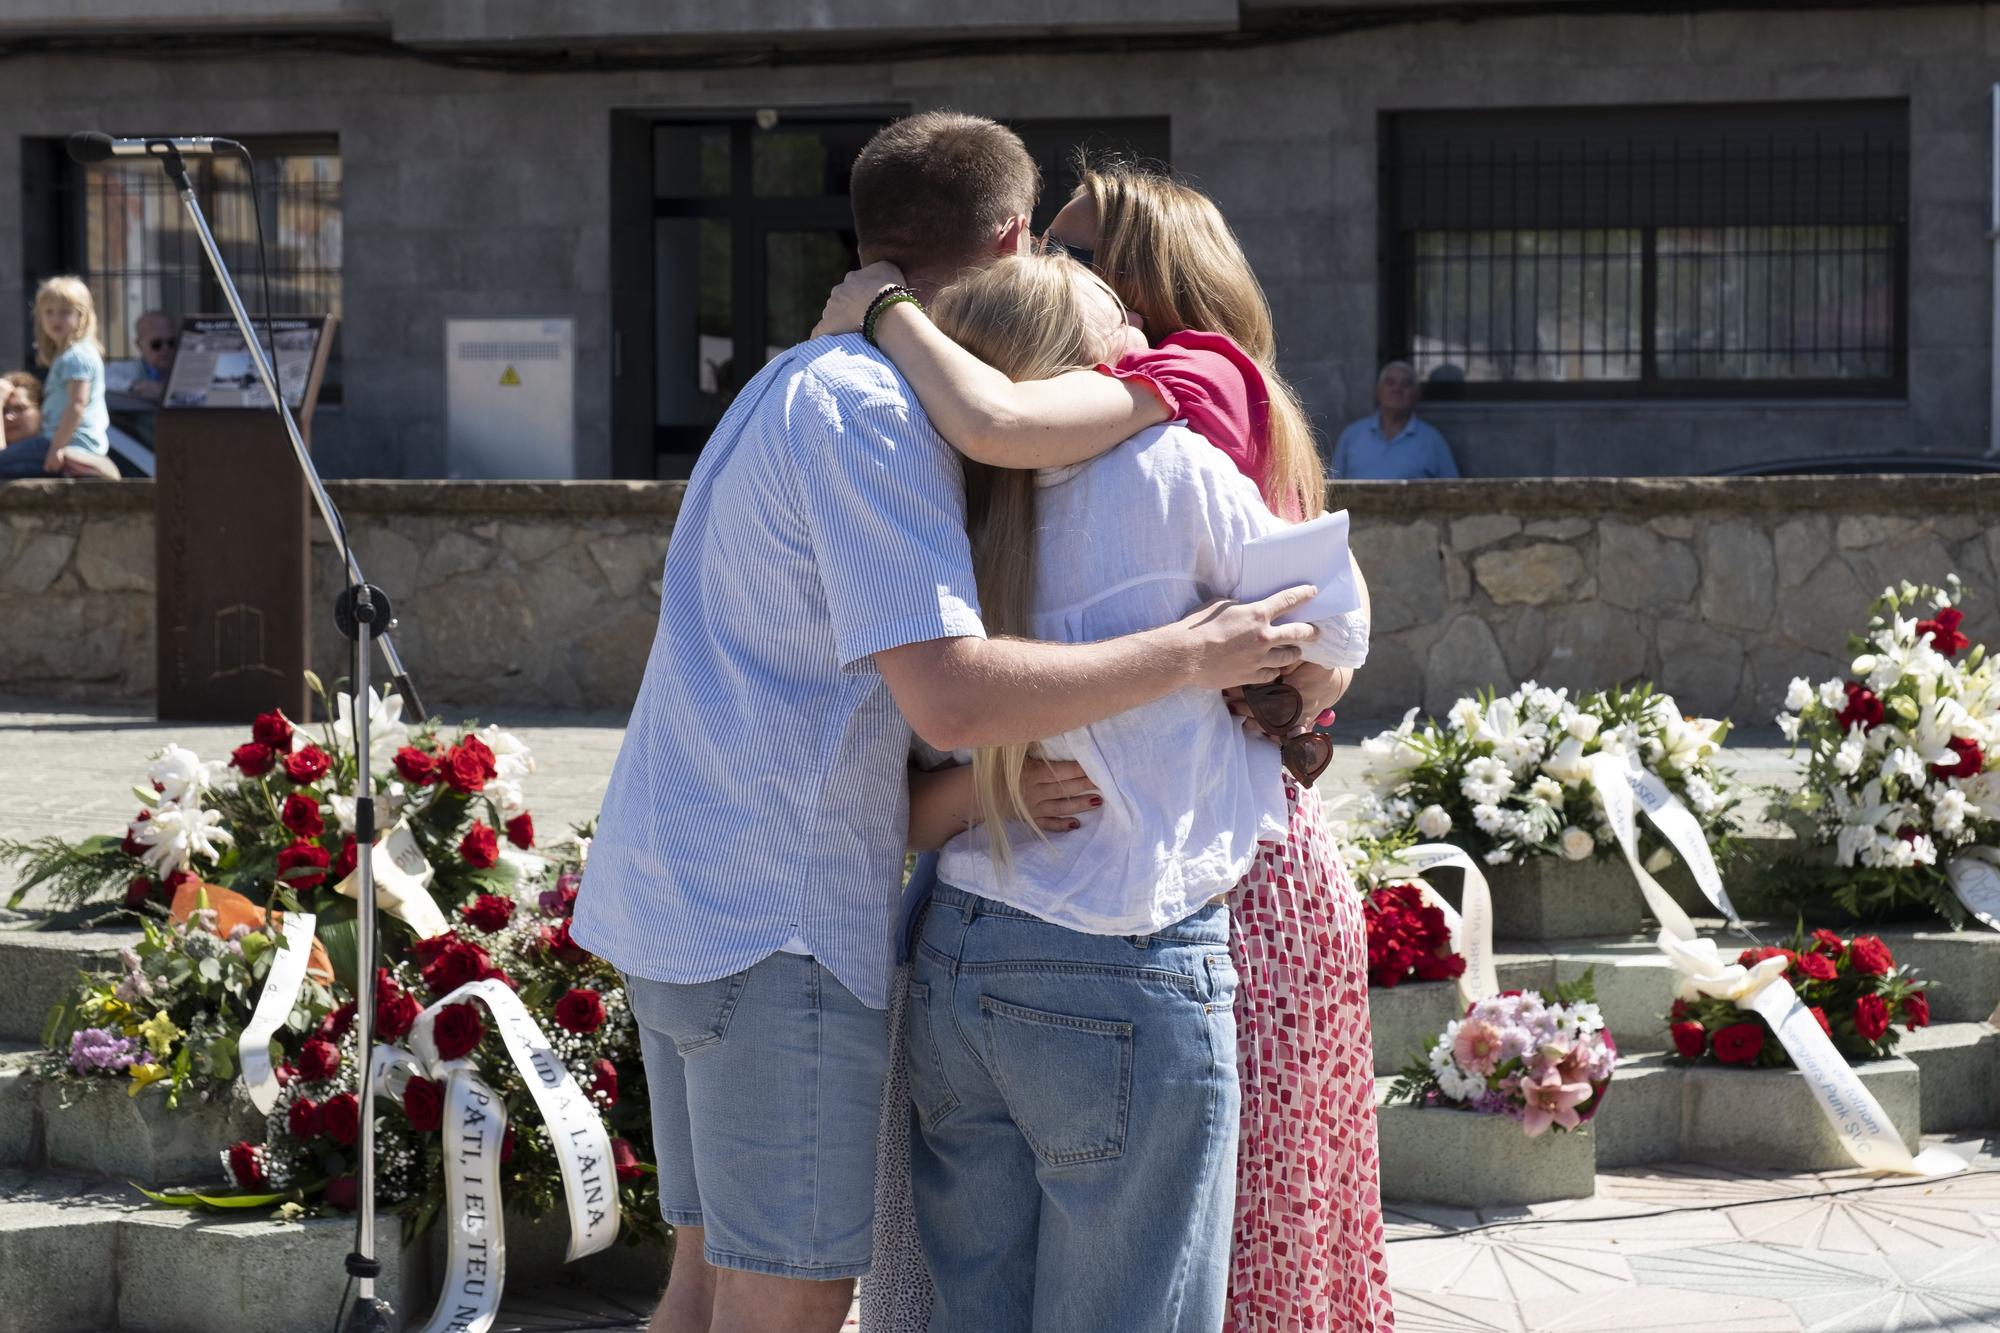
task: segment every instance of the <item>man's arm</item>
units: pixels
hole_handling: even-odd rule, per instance
[[[966,637],[928,640],[875,653],[872,659],[914,732],[941,751],[1026,743],[1082,727],[1188,687],[1218,690],[1241,684],[1269,682],[1301,658],[1299,645],[1317,633],[1311,624],[1275,625],[1271,622],[1312,598],[1314,588],[1291,589],[1256,603],[1218,602],[1168,626],[1094,644],[1057,644]]]

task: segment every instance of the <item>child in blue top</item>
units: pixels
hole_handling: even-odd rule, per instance
[[[42,283],[34,303],[37,363],[47,368],[42,397],[43,422],[53,424],[47,435],[20,441],[0,453],[0,478],[47,476],[118,476],[109,458],[109,417],[106,405],[103,354],[97,335],[97,318],[89,288],[76,277],[55,277]]]

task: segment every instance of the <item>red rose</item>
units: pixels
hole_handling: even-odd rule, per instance
[[[483,790],[484,785],[498,775],[491,749],[476,737],[467,737],[461,742],[448,748],[442,759],[442,777],[454,790],[470,795]]]
[[[328,1013],[321,1021],[317,1030],[317,1037],[325,1043],[337,1043],[351,1027],[356,1011],[355,1001],[349,1000]]]
[[[360,1114],[358,1101],[354,1093],[342,1092],[328,1099],[321,1108],[323,1132],[337,1145],[346,1146],[353,1144],[358,1136]]]
[[[1739,965],[1748,968],[1764,960],[1775,957],[1782,957],[1786,959],[1788,968],[1795,963],[1796,957],[1791,951],[1783,948],[1763,946],[1744,949],[1739,955],[1737,961]]]
[[[1670,1005],[1669,1018],[1670,1022],[1677,1023],[1689,1020],[1692,1011],[1685,1001],[1677,999]]]
[[[1957,757],[1953,763],[1931,765],[1930,772],[1938,779],[1967,779],[1978,776],[1984,768],[1985,757],[1978,743],[1970,739],[1954,737],[1948,741],[1948,747]]]
[[[420,787],[431,785],[438,780],[438,762],[434,756],[413,746],[404,746],[398,750],[393,759],[393,763],[399,774],[410,785]]]
[[[515,1132],[513,1126],[509,1124],[504,1133],[499,1155],[500,1162],[504,1165],[511,1161],[515,1146]]]
[[[137,836],[139,824],[150,820],[151,812],[142,810],[128,827],[128,831],[121,843],[121,850],[128,858],[141,859],[147,851],[147,845],[139,841]]]
[[[1671,1033],[1677,1050],[1681,1057],[1691,1061],[1700,1057],[1707,1047],[1707,1034],[1700,1023],[1689,1021],[1684,1021],[1671,1024]]]
[[[248,1142],[240,1142],[231,1146],[227,1151],[230,1172],[236,1184],[243,1189],[252,1190],[265,1187],[268,1182],[262,1165],[258,1159],[256,1146]]]
[[[396,1043],[408,1035],[421,1011],[421,1005],[415,998],[399,989],[394,995],[383,994],[378,997],[374,1035],[377,1040]]]
[[[1836,958],[1846,949],[1846,943],[1838,934],[1823,928],[1812,931],[1815,950],[1824,951],[1828,956]]]
[[[318,886],[326,880],[325,870],[332,858],[325,848],[315,843],[296,841],[277,853],[277,877],[286,884],[296,889],[310,889]],[[303,869],[306,873],[290,873]]]
[[[253,741],[275,749],[282,749],[288,746],[293,734],[293,726],[280,710],[275,710],[258,715],[253,724]]]
[[[419,970],[425,983],[436,996],[445,995],[466,984],[480,979],[484,972],[492,966],[489,955],[478,945],[452,936],[449,943]]]
[[[1762,1051],[1765,1040],[1764,1028],[1760,1022],[1745,1022],[1725,1026],[1714,1034],[1713,1044],[1716,1057],[1723,1063],[1745,1065],[1752,1063]]]
[[[348,835],[344,840],[339,852],[333,861],[331,875],[336,884],[344,881],[355,871],[357,862],[357,845],[354,837]]]
[[[1927,997],[1921,993],[1912,993],[1905,996],[1899,1007],[1899,1015],[1905,1022],[1906,1030],[1914,1031],[1930,1024],[1930,1014]]]
[[[332,1042],[317,1037],[304,1043],[295,1061],[296,1066],[301,1076],[310,1081],[321,1082],[331,1080],[338,1072],[340,1065],[339,1052]]]
[[[534,840],[534,828],[531,813],[524,812],[505,822],[505,830],[509,840],[518,848],[527,849],[532,847]]]
[[[1871,730],[1885,719],[1885,708],[1880,698],[1860,682],[1849,681],[1845,686],[1847,705],[1837,716],[1838,723],[1844,732],[1858,723],[1865,730]]]
[[[300,1098],[292,1104],[288,1112],[288,1127],[291,1134],[301,1140],[310,1140],[318,1136],[323,1130],[321,1105],[307,1098]]]
[[[189,870],[180,870],[167,875],[161,883],[162,896],[170,901],[176,896],[183,885],[200,883],[200,877]]]
[[[600,1058],[593,1063],[590,1090],[595,1100],[605,1107],[616,1106],[619,1095],[619,1083],[616,1067],[610,1060]]]
[[[295,784],[306,785],[323,779],[330,770],[330,759],[326,752],[314,745],[309,744],[284,758],[284,767],[288,778]]]
[[[356,1176],[350,1175],[342,1175],[329,1178],[326,1183],[324,1196],[328,1204],[344,1212],[353,1212],[358,1201],[358,1188]]]
[[[496,981],[512,990],[519,990],[518,984],[503,970],[497,967],[489,967],[481,973],[480,980],[485,981]]]
[[[1837,975],[1837,967],[1834,960],[1818,952],[1806,952],[1796,955],[1794,970],[1805,977],[1815,981],[1833,981]]]
[[[483,822],[475,821],[460,842],[458,850],[462,858],[471,866],[478,869],[490,868],[497,862],[498,856],[497,836],[494,830]]]
[[[436,1132],[441,1125],[443,1110],[443,1084],[424,1077],[412,1077],[406,1086],[403,1099],[403,1108],[412,1128],[422,1133]]]
[[[1876,976],[1885,975],[1892,971],[1895,965],[1892,953],[1880,938],[1875,936],[1857,936],[1850,943],[1850,960],[1853,971],[1865,976]]]
[[[1832,1035],[1830,1022],[1823,1008],[1814,1005],[1809,1011],[1824,1033],[1830,1037]]]
[[[1413,964],[1417,981],[1440,981],[1454,979],[1464,974],[1466,964],[1463,957],[1455,954],[1430,952],[1417,955]]]
[[[494,894],[480,894],[471,902],[460,908],[460,915],[472,926],[486,933],[493,933],[502,929],[508,924],[515,909],[515,903],[511,898]]]
[[[558,1001],[553,1012],[556,1023],[567,1030],[578,1033],[593,1033],[602,1026],[606,1016],[601,996],[595,990],[584,988],[573,988]]]
[[[613,1164],[617,1178],[623,1181],[635,1181],[641,1179],[646,1174],[643,1169],[632,1144],[624,1138],[614,1138],[611,1143]]]
[[[543,927],[540,934],[542,944],[558,961],[575,966],[587,962],[591,955],[572,940],[569,919],[564,919],[551,926]]]
[[[229,763],[248,778],[259,778],[270,772],[277,759],[277,752],[267,744],[253,742],[235,747]]]
[[[484,1023],[475,1005],[462,1002],[445,1006],[437,1015],[432,1031],[439,1058],[445,1060],[462,1059],[478,1046],[485,1033]]]
[[[1963,612],[1955,607],[1947,607],[1939,610],[1935,617],[1919,620],[1916,625],[1918,636],[1930,638],[1936,651],[1948,657],[1964,650],[1969,644],[1969,640],[1959,629],[1963,619]]]
[[[1879,1041],[1886,1033],[1890,1024],[1888,1008],[1881,996],[1874,994],[1864,994],[1857,999],[1854,1010],[1854,1022],[1857,1033],[1863,1040],[1872,1043]]]
[[[296,791],[286,797],[281,814],[281,823],[300,839],[318,838],[324,831],[325,825],[317,800]]]
[[[124,906],[129,909],[136,909],[144,904],[152,895],[156,887],[155,881],[148,877],[140,876],[132,879],[128,885],[124,899]]]

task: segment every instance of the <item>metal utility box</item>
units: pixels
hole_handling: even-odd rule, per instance
[[[446,322],[447,472],[453,479],[569,479],[575,476],[575,323],[569,319],[453,319]]]

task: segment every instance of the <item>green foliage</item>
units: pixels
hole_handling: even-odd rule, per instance
[[[22,878],[7,899],[7,907],[18,907],[30,890],[47,883],[52,898],[59,907],[72,908],[113,893],[122,894],[138,867],[121,849],[122,839],[99,834],[74,843],[52,836],[26,841],[0,839],[0,864],[14,864]]]

